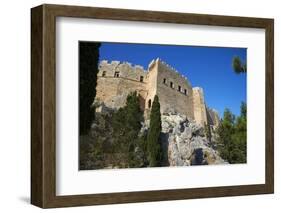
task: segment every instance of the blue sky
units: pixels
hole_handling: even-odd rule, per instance
[[[109,60],[127,61],[133,64],[137,64],[143,66],[146,70],[150,61],[158,57],[173,67],[188,78],[193,87],[198,86],[203,88],[206,102],[208,106],[217,110],[221,117],[225,108],[229,108],[235,115],[240,115],[240,107],[241,101],[246,101],[246,74],[236,75],[232,68],[232,60],[233,56],[239,56],[244,61],[246,61],[246,48],[203,47],[195,46],[190,46],[143,44],[111,43],[102,43],[100,50],[100,60]]]

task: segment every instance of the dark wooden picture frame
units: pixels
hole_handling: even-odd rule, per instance
[[[31,9],[31,116],[31,204],[44,208],[90,205],[124,203],[200,198],[260,194],[274,193],[274,19],[240,17],[208,15],[132,10],[55,5],[42,5]],[[55,66],[56,62],[56,17],[65,17],[88,18],[118,20],[151,22],[218,26],[241,27],[265,29],[266,59],[266,117],[265,121],[266,131],[265,142],[266,146],[265,153],[266,158],[265,169],[265,184],[251,185],[211,187],[203,188],[182,189],[113,193],[60,196],[56,196],[56,78],[56,70]]]

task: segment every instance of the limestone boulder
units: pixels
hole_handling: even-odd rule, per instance
[[[162,127],[162,134],[166,137],[161,137],[161,142],[164,148],[166,147],[168,155],[168,166],[183,166],[196,165],[219,164],[226,164],[227,162],[222,159],[219,155],[218,151],[213,148],[215,146],[210,142],[208,141],[204,134],[204,127],[193,122],[188,120],[187,117],[178,113],[166,113],[161,115]]]

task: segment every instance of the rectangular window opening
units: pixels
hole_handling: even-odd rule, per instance
[[[170,82],[170,87],[173,88],[174,88],[174,86],[173,82]]]
[[[118,71],[114,73],[114,77],[117,78],[119,78],[120,71],[119,73]]]

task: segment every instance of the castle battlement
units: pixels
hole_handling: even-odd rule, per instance
[[[102,60],[99,65],[100,70],[102,68],[109,67],[111,68],[119,66],[126,66],[132,71],[141,70],[139,71],[147,72],[144,68],[143,66],[135,64],[135,65],[129,62],[125,61],[124,62],[113,60],[114,61]]]
[[[193,87],[193,90],[196,91],[197,91],[203,94],[203,88],[199,87]]]
[[[139,95],[140,99],[141,108],[144,112],[146,117],[149,118],[149,115],[155,94],[159,96],[161,114],[170,111],[175,111],[187,116],[189,120],[193,120],[202,125],[209,123],[216,125],[218,121],[218,113],[207,108],[204,99],[203,89],[199,87],[192,87],[187,77],[178,72],[176,69],[159,58],[151,60],[148,66],[148,70],[145,70],[143,66],[133,64],[128,62],[112,61],[102,60],[99,65],[96,99],[100,103],[102,103],[106,106],[112,108],[119,108],[125,105],[127,95],[131,92],[137,91]]]
[[[159,58],[159,63],[169,71],[175,75],[172,75],[178,79],[183,79],[179,81],[182,81],[180,82],[186,81],[187,84],[191,86],[191,84],[187,77],[183,75],[176,69],[172,66],[164,61],[160,59]]]
[[[132,65],[134,64],[128,62],[112,61],[102,60],[99,65],[99,70],[98,77],[105,77],[122,78],[131,80],[135,81],[139,81],[144,83],[146,78],[147,72],[142,66],[138,65]]]

